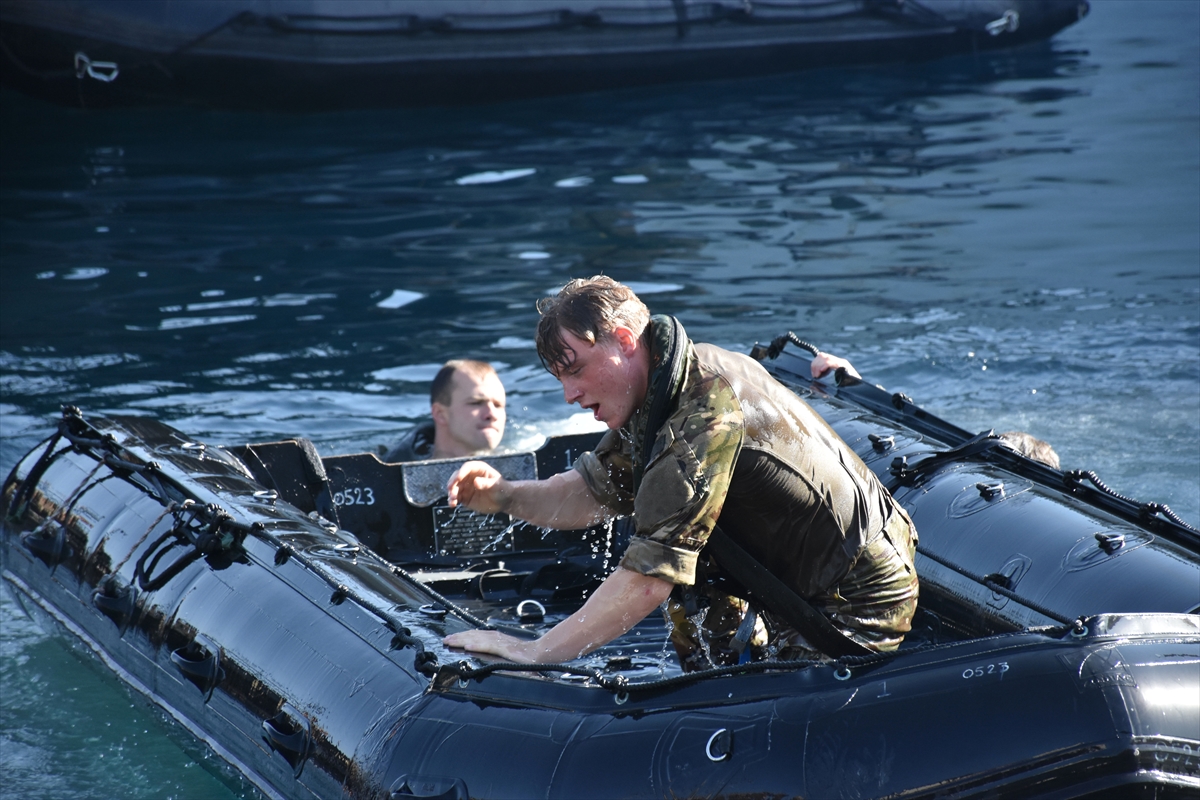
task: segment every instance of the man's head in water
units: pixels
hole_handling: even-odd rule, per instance
[[[504,387],[494,369],[485,362],[470,360],[454,360],[446,363],[437,374],[431,386],[431,408],[435,430],[433,458],[458,458],[489,451],[496,447],[502,439],[506,420],[506,396]]]
[[[1024,432],[1018,431],[1010,431],[999,434],[1002,444],[1028,458],[1045,464],[1055,469],[1060,469],[1059,456],[1048,443]]]

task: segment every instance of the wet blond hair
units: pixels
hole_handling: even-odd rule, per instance
[[[1021,431],[1010,431],[999,434],[1002,444],[1028,458],[1045,464],[1055,469],[1060,469],[1060,463],[1059,456],[1048,443],[1029,434]]]

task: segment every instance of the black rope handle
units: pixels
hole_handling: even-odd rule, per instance
[[[1154,502],[1143,503],[1127,496],[1120,494],[1105,484],[1093,470],[1073,470],[1064,473],[1064,479],[1068,486],[1072,487],[1083,483],[1085,479],[1102,492],[1122,501],[1137,506],[1139,513],[1145,517],[1160,515],[1188,530],[1195,533],[1200,533],[1200,529],[1189,524],[1180,517],[1167,505]]]
[[[774,339],[768,347],[768,358],[775,359],[789,342],[812,353],[814,357],[820,354],[821,351],[814,345],[806,341],[801,339],[792,331],[788,332]]]

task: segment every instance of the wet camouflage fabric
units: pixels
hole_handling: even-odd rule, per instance
[[[717,374],[702,371],[689,342],[686,369],[675,411],[660,429],[648,464],[639,464],[642,448],[633,444],[642,441],[653,391],[626,428],[608,432],[594,451],[580,456],[575,466],[599,501],[620,514],[634,514],[636,535],[623,557],[622,567],[679,584],[691,584],[695,581],[696,559],[721,514],[743,436],[742,416],[734,389]],[[635,498],[633,488],[635,472],[643,475]]]
[[[764,617],[753,618],[749,637],[742,644],[735,641],[739,630],[750,610],[750,604],[745,600],[716,590],[711,584],[701,583],[691,587],[677,587],[663,610],[670,626],[670,638],[685,672],[694,671],[736,664],[743,660],[760,660],[768,654],[769,634]]]
[[[700,574],[710,573],[692,586],[677,586],[663,611],[671,627],[670,639],[686,672],[736,664],[746,660],[831,660],[785,621],[763,609],[744,645],[733,640],[751,605],[746,600],[721,591],[710,576],[720,568],[708,565],[702,556]],[[878,652],[896,649],[909,629],[918,603],[918,581],[914,567],[915,543],[908,518],[898,514],[885,530],[885,535],[874,540],[838,587],[818,607],[844,635]]]
[[[634,482],[647,413],[645,407],[625,428],[607,433],[594,451],[581,457],[575,466],[596,498],[617,513],[634,515],[636,533],[620,565],[678,585],[668,612],[674,626],[673,640],[685,664],[726,663],[742,656],[726,644],[747,613],[747,604],[713,584],[700,554],[715,523],[800,595],[828,615],[836,628],[873,650],[894,649],[909,629],[919,593],[913,558],[916,535],[904,513],[873,475],[815,412],[750,359],[709,346],[688,344],[685,370],[674,412],[660,429],[635,497]],[[804,658],[820,656],[794,631],[764,612],[748,645],[754,657]]]

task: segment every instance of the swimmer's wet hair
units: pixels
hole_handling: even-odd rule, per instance
[[[1002,444],[1028,458],[1045,464],[1055,469],[1060,469],[1060,463],[1059,456],[1048,443],[1024,432],[1018,431],[1010,431],[999,434]]]
[[[538,355],[546,369],[556,375],[571,364],[576,356],[561,336],[564,330],[593,345],[602,341],[618,326],[628,327],[638,338],[643,335],[649,322],[649,310],[630,288],[606,276],[600,275],[584,279],[573,279],[554,296],[544,298],[536,304],[541,317],[537,328],[536,341]]]

